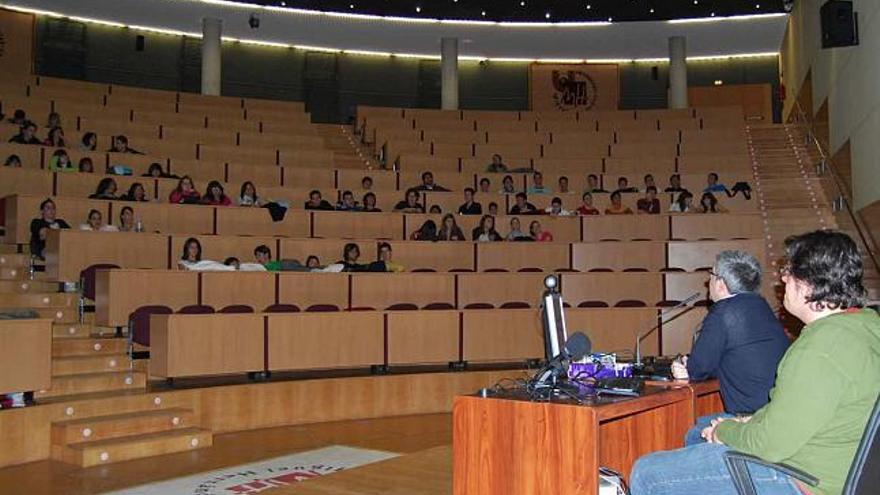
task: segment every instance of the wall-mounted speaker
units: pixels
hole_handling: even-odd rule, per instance
[[[136,36],[136,40],[135,47],[136,51],[140,52],[144,51],[145,45],[145,39],[143,35],[138,35]]]
[[[854,46],[859,44],[857,15],[853,10],[853,2],[842,0],[829,0],[820,9],[822,40],[822,47],[826,48]]]
[[[651,69],[651,76],[652,80],[657,81],[659,78],[659,70],[658,66],[652,66]]]

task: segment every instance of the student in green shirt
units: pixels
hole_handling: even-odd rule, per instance
[[[267,271],[281,271],[281,262],[277,260],[272,260],[272,256],[270,248],[265,245],[260,245],[254,249],[254,256],[257,262],[265,267]]]
[[[841,493],[852,461],[880,390],[880,316],[872,309],[860,309],[866,302],[861,258],[854,242],[846,234],[830,231],[817,231],[786,239],[788,263],[783,271],[785,286],[784,308],[807,325],[780,362],[775,386],[770,395],[770,402],[750,417],[714,421],[701,435],[710,443],[644,456],[634,466],[631,479],[633,495],[735,493],[723,457],[724,452],[731,449],[753,455],[770,462],[787,464],[819,478],[818,487],[801,487],[792,478],[770,469],[754,465],[749,468],[758,493],[801,495],[800,487],[816,495],[836,495]]]

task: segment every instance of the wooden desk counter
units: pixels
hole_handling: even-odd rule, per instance
[[[595,405],[578,405],[468,396],[456,397],[453,409],[454,495],[550,493],[568,495],[593,495],[598,493],[598,467],[611,467],[628,477],[635,460],[650,452],[682,447],[685,434],[694,421],[692,392],[686,387],[664,389],[651,386],[643,397],[631,399],[618,399]]]
[[[4,349],[4,355],[0,362],[0,393],[6,393],[43,390],[50,388],[51,381],[52,319],[24,319],[20,320],[0,320],[0,349]]]

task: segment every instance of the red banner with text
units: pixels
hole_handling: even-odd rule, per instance
[[[617,110],[619,98],[619,81],[618,66],[614,64],[556,64],[534,63],[530,65],[530,99],[531,109],[537,111],[570,111]]]

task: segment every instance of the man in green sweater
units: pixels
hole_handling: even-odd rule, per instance
[[[845,233],[817,231],[786,239],[788,263],[783,270],[786,309],[806,324],[800,336],[790,347],[778,367],[775,388],[771,391],[769,403],[750,417],[716,421],[701,434],[709,443],[645,456],[636,463],[631,476],[632,494],[734,494],[735,490],[723,458],[724,452],[731,449],[753,455],[770,462],[788,464],[819,478],[818,487],[804,487],[788,476],[760,466],[750,466],[750,473],[760,494],[800,495],[802,490],[819,495],[840,494],[867,422],[880,392],[880,316],[872,309],[858,309],[865,304],[862,261],[854,242]]]

